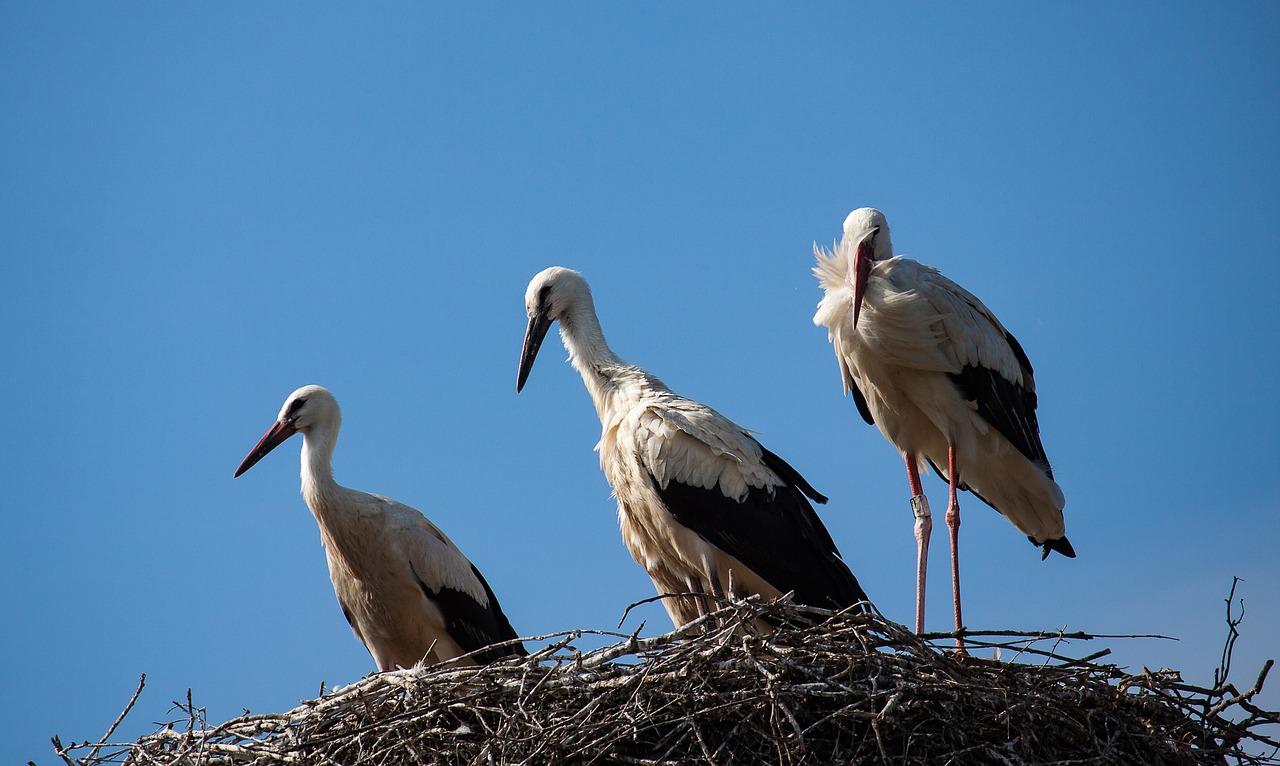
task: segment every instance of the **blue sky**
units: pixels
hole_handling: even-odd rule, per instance
[[[374,668],[336,608],[314,522],[298,494],[297,439],[233,482],[231,475],[294,388],[314,382],[333,389],[346,415],[334,463],[338,481],[415,505],[445,530],[485,573],[519,633],[610,627],[653,588],[620,543],[613,502],[592,450],[600,430],[585,389],[550,338],[523,394],[514,393],[527,280],[549,264],[576,267],[592,283],[605,332],[617,352],[749,428],[832,499],[820,512],[854,572],[886,616],[911,620],[914,552],[905,473],[895,452],[844,397],[825,332],[810,323],[820,292],[810,272],[812,243],[831,243],[849,209],[872,204],[887,213],[898,251],[934,265],[984,299],[1021,341],[1037,367],[1044,441],[1066,495],[1068,532],[1080,558],[1043,561],[1010,525],[974,498],[963,499],[962,570],[969,627],[1167,634],[1181,640],[1109,642],[1120,665],[1181,668],[1190,681],[1208,682],[1224,641],[1223,600],[1236,574],[1248,609],[1234,667],[1243,685],[1280,649],[1279,344],[1273,320],[1280,281],[1280,6],[1273,3],[995,5],[869,4],[552,5],[120,4],[51,2],[0,7],[0,398],[5,404],[0,592],[6,614],[0,761],[53,763],[48,737],[97,738],[146,672],[149,686],[119,736],[147,733],[190,688],[212,721],[285,708]],[[945,532],[936,527],[928,627],[949,627]],[[656,605],[628,618],[651,635],[670,626]],[[940,510],[945,486],[930,476],[925,487]],[[1263,701],[1280,706],[1275,678]]]

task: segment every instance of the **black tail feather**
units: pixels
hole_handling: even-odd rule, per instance
[[[1065,536],[1060,538],[1047,540],[1042,543],[1037,542],[1034,538],[1029,536],[1028,538],[1033,544],[1042,548],[1042,560],[1046,559],[1052,550],[1068,558],[1075,558],[1076,554],[1070,542]]]

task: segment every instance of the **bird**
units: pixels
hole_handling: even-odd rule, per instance
[[[1055,480],[1039,434],[1034,370],[1021,345],[980,300],[932,267],[894,253],[887,219],[878,209],[860,207],[845,218],[842,240],[829,251],[814,244],[815,272],[824,293],[812,321],[826,327],[838,361],[846,395],[851,392],[858,411],[867,424],[874,424],[901,453],[907,468],[918,542],[916,632],[923,632],[925,579],[931,516],[918,473],[929,466],[949,483],[947,522],[951,546],[954,612],[958,649],[963,652],[957,536],[960,523],[957,490],[968,490],[995,509],[1040,548],[1044,560],[1052,550],[1072,559],[1076,554],[1065,535],[1064,494]]]
[[[706,405],[677,395],[655,376],[617,356],[606,343],[587,281],[576,271],[554,265],[534,276],[526,291],[527,326],[518,369],[517,392],[522,390],[550,324],[558,320],[561,338],[594,403],[603,431],[597,447],[603,471],[615,494],[622,537],[633,558],[647,571],[677,629],[708,613],[728,596],[739,598],[755,594],[774,600],[790,592],[797,603],[827,609],[866,608],[867,598],[809,501],[827,502],[792,466],[764,447],[749,432]]]
[[[234,472],[237,478],[295,433],[303,433],[301,456],[301,493],[318,523],[337,600],[357,639],[365,645],[381,672],[455,660],[458,665],[486,664],[527,653],[482,574],[442,531],[415,509],[390,498],[343,487],[334,481],[331,462],[341,423],[341,413],[335,397],[325,387],[310,385],[295,390],[286,400],[276,421]]]

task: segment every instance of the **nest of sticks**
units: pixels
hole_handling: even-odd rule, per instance
[[[918,635],[873,613],[839,613],[747,600],[656,638],[584,630],[541,637],[549,644],[530,656],[475,668],[428,667],[373,675],[283,713],[247,715],[213,726],[189,698],[176,706],[181,718],[132,743],[110,744],[114,725],[101,742],[54,746],[68,765],[133,764],[343,764],[347,766],[461,764],[925,764],[1278,764],[1280,716],[1252,704],[1272,663],[1268,661],[1252,687],[1242,692],[1226,681],[1236,631],[1227,606],[1230,634],[1214,689],[1195,687],[1168,670],[1131,673],[1096,661],[1106,650],[1078,659],[1060,653],[1069,641],[1096,638],[1085,634],[965,633],[972,656],[960,657],[950,648],[951,634]],[[608,635],[617,643],[582,653],[572,646],[586,634]],[[778,627],[767,635],[753,629],[762,619]]]

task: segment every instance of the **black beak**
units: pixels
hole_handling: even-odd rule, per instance
[[[518,373],[517,392],[519,393],[525,384],[541,345],[552,323],[543,311],[539,310],[530,317],[524,340]]]
[[[298,431],[292,424],[282,421],[277,421],[245,458],[235,472],[233,478],[240,476],[276,447]]]

